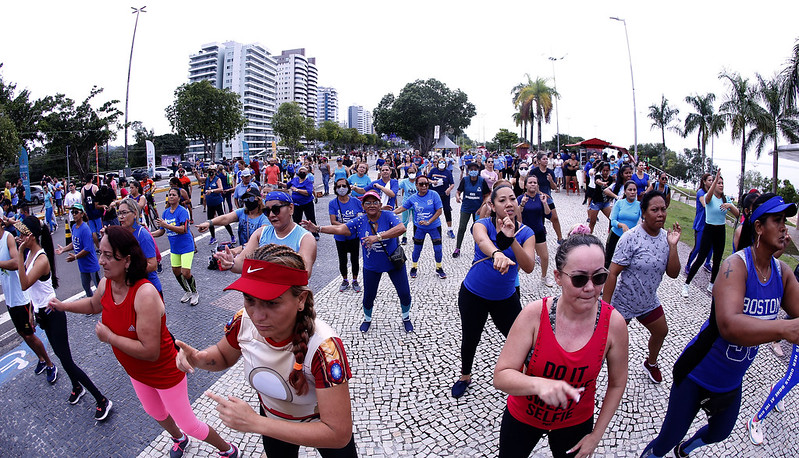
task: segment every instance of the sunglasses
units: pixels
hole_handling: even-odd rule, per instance
[[[608,277],[608,271],[604,269],[597,272],[592,275],[584,274],[571,274],[564,272],[560,272],[562,273],[570,278],[573,286],[577,288],[581,288],[585,286],[590,279],[594,286],[599,286],[605,284]]]
[[[343,185],[339,185],[341,186],[336,186],[336,189],[349,189],[349,186]]]
[[[417,181],[416,186],[427,187],[429,186],[429,183],[427,182],[418,182]]]
[[[259,197],[253,196],[249,196],[242,199],[244,202],[248,202],[250,203],[257,202],[258,198]]]
[[[270,212],[275,215],[278,215],[283,207],[286,207],[290,204],[277,204],[279,205],[274,205],[270,207],[265,207],[264,209],[264,213],[269,216]]]
[[[71,210],[71,214],[79,214],[83,212],[80,210]]]

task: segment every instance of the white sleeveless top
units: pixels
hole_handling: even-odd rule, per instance
[[[18,273],[16,270],[10,270],[0,269],[0,286],[2,286],[2,291],[5,297],[5,301],[8,307],[12,307],[30,304],[30,298],[28,292],[21,289]],[[11,257],[8,248],[8,237],[12,237],[9,232],[5,231],[0,239],[0,261],[10,261]]]
[[[37,312],[41,309],[46,307],[50,299],[56,297],[52,283],[52,270],[45,281],[38,279],[29,287],[28,292],[35,311]],[[44,250],[42,248],[32,256],[29,255],[30,263],[26,268],[26,274],[29,274],[38,256],[42,255],[46,256]]]

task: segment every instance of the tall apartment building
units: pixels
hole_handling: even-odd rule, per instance
[[[228,89],[240,96],[243,107],[243,113],[248,122],[243,131],[230,141],[216,145],[216,152],[228,158],[243,156],[242,141],[247,141],[251,155],[268,148],[275,139],[271,124],[272,118],[276,110],[277,65],[269,50],[257,43],[243,44],[233,41],[229,41],[221,44],[215,42],[203,45],[198,53],[189,56],[189,82],[207,80],[218,89]],[[204,151],[202,143],[192,142],[188,149],[189,153],[200,154]]]
[[[323,122],[328,121],[338,122],[338,98],[337,89],[330,87],[318,87],[317,100],[316,125],[320,126]]]
[[[373,134],[372,116],[370,111],[366,110],[360,105],[353,105],[348,108],[348,127],[357,129],[360,134]]]
[[[315,58],[306,58],[304,48],[285,50],[276,58],[278,75],[277,84],[277,106],[290,101],[298,103],[306,116],[316,120],[317,113],[318,72]]]

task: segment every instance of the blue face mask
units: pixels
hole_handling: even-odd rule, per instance
[[[468,172],[470,177],[477,177],[479,175],[479,171],[475,170],[471,170]]]

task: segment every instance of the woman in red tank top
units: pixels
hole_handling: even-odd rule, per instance
[[[524,308],[515,321],[497,363],[494,374],[494,386],[509,395],[501,426],[499,457],[528,456],[542,436],[547,433],[553,457],[587,457],[593,453],[618,406],[627,383],[628,339],[626,323],[620,314],[599,298],[609,272],[604,267],[604,252],[601,242],[594,235],[576,234],[567,238],[559,248],[556,257],[555,281],[562,287],[562,296],[536,301]],[[596,424],[593,419],[597,378],[606,359],[608,363],[608,386]]]
[[[146,259],[136,239],[130,231],[120,226],[108,226],[100,245],[100,264],[104,270],[104,275],[93,297],[67,303],[52,298],[49,306],[58,310],[87,314],[102,313],[102,320],[96,324],[96,333],[99,340],[109,344],[118,360],[130,377],[135,391],[145,411],[152,417],[172,436],[173,446],[170,452],[170,458],[181,458],[189,442],[187,434],[211,444],[218,449],[221,457],[238,458],[238,449],[220,437],[218,433],[194,415],[189,401],[185,374],[177,369],[175,362],[177,354],[173,339],[167,328],[164,304],[157,290],[146,278]]]

